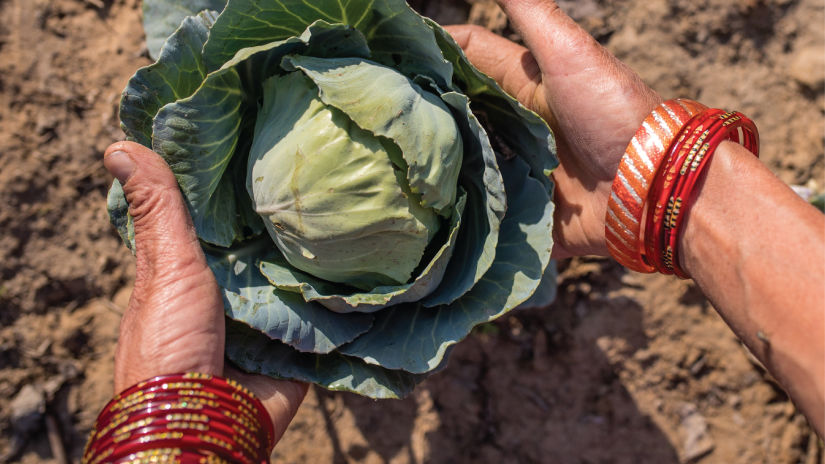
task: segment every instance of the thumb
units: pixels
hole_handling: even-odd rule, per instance
[[[118,348],[115,359],[115,391],[155,375],[183,372],[201,372],[220,376],[223,371],[223,304],[213,276],[208,267],[175,177],[163,159],[151,150],[135,143],[119,142],[109,147],[104,156],[104,165],[121,182],[134,222],[137,261],[135,285],[129,305],[122,319]]]
[[[136,249],[139,269],[178,269],[182,266],[190,266],[205,263],[192,223],[175,177],[164,160],[151,150],[139,144],[131,142],[118,142],[108,148],[104,156],[104,166],[121,182],[129,207],[129,212],[134,221]]]

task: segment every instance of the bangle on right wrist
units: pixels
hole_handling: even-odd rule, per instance
[[[740,113],[708,108],[696,102],[678,99],[664,102],[647,117],[629,145],[621,161],[608,205],[605,231],[608,250],[617,261],[635,271],[648,273],[657,272],[689,278],[679,265],[678,239],[684,219],[696,195],[696,187],[718,145],[727,140],[736,141],[758,156],[758,131],[752,121]]]

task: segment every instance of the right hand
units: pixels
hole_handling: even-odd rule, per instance
[[[446,28],[476,67],[493,78],[509,93],[549,122],[555,133],[561,165],[553,174],[556,185],[555,201],[556,208],[553,257],[559,259],[582,255],[608,255],[605,240],[605,214],[613,180],[625,148],[646,116],[662,101],[658,94],[644,84],[637,74],[613,56],[568,16],[551,0],[497,0],[529,48],[523,47],[478,26],[451,26]]]

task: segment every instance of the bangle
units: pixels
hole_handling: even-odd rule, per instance
[[[669,211],[667,202],[678,174],[675,170],[685,162],[695,156],[707,137],[709,128],[716,121],[713,117],[723,114],[723,110],[715,109],[706,109],[690,119],[680,131],[676,140],[672,143],[649,192],[650,206],[645,219],[645,233],[641,238],[643,245],[643,259],[649,267],[651,272],[664,272],[664,251],[660,239],[663,234],[666,213],[672,210],[678,206],[672,204]]]
[[[652,220],[654,227],[649,236],[645,238],[646,243],[654,243],[653,249],[648,248],[648,255],[654,259],[655,266],[658,271],[665,274],[674,274],[681,278],[688,278],[687,273],[680,267],[678,243],[684,219],[696,197],[696,186],[719,145],[724,141],[730,140],[740,144],[757,156],[759,139],[756,127],[752,121],[739,112],[729,112],[723,114],[721,110],[706,110],[697,127],[692,127],[693,135],[673,148],[671,152],[678,151],[688,155],[670,160],[666,173],[661,179],[656,198],[656,213]]]
[[[758,156],[758,131],[752,121],[740,113],[708,108],[696,102],[676,99],[664,102],[647,117],[629,145],[620,163],[618,172],[613,184],[605,221],[606,242],[611,255],[622,264],[635,271],[674,274],[682,278],[688,278],[687,274],[679,265],[679,238],[684,219],[696,196],[696,188],[717,147],[724,141],[731,140],[740,144]],[[663,119],[662,111],[669,113],[670,119]]]
[[[618,171],[613,183],[605,220],[605,233],[608,249],[614,258],[628,268],[641,272],[653,272],[654,268],[644,261],[641,254],[642,245],[640,241],[641,227],[650,187],[671,143],[677,136],[681,128],[695,115],[706,109],[704,105],[690,100],[682,99],[664,101],[647,116],[627,147],[624,155],[620,161]]]
[[[217,462],[267,463],[274,445],[274,430],[273,425],[262,403],[240,384],[231,380],[204,374],[187,373],[155,377],[139,383],[123,391],[110,401],[101,412],[87,443],[82,460],[83,464],[94,464],[104,462]]]

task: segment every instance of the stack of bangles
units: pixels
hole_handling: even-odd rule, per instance
[[[679,238],[685,218],[697,194],[697,184],[719,145],[726,140],[737,142],[757,156],[759,141],[757,128],[752,121],[740,113],[708,108],[696,102],[683,99],[676,99],[663,102],[645,119],[626,149],[613,184],[606,215],[606,241],[611,255],[621,264],[637,272],[673,274],[685,279],[689,277],[679,264]]]
[[[140,383],[122,392],[109,402],[100,414],[87,444],[82,460],[83,464],[110,463],[268,463],[274,444],[274,430],[270,417],[261,402],[242,386],[233,381],[204,374],[189,373],[156,377]]]

